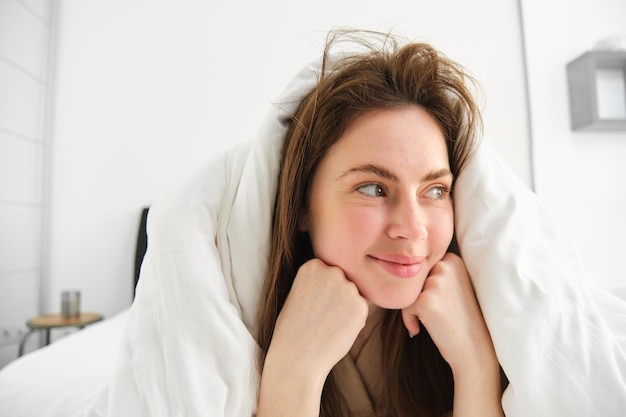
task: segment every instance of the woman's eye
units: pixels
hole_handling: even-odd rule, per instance
[[[426,192],[426,197],[433,199],[441,199],[447,196],[449,192],[447,188],[442,186],[435,186],[437,187],[433,187]]]
[[[358,188],[358,191],[364,194],[371,196],[378,197],[383,196],[385,195],[385,191],[382,185],[378,184],[369,184],[365,185]]]

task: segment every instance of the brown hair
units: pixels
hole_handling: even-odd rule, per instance
[[[260,347],[258,362],[260,373],[272,338],[275,323],[289,292],[299,266],[314,256],[308,234],[298,231],[297,222],[306,205],[310,183],[318,165],[332,145],[337,142],[355,119],[369,110],[416,105],[428,111],[438,123],[446,140],[451,169],[455,178],[472,157],[482,126],[479,110],[468,88],[469,83],[477,84],[461,67],[426,43],[401,42],[388,34],[357,31],[333,31],[329,35],[323,57],[321,72],[316,86],[303,100],[292,118],[284,143],[276,200],[269,262],[257,316],[257,341]],[[383,381],[385,392],[382,406],[393,416],[442,415],[452,410],[453,383],[450,369],[424,328],[415,338],[409,339],[398,311],[389,311],[383,323],[384,357]],[[331,371],[327,379],[322,396],[321,416],[341,416],[343,408]],[[339,58],[334,52],[340,45],[359,46],[360,50],[350,53],[342,52]]]

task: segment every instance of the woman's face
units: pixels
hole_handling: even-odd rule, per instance
[[[408,106],[400,108],[370,111],[357,118],[337,143],[331,147],[314,174],[306,213],[300,220],[300,228],[309,232],[315,256],[328,264],[342,268],[348,279],[356,284],[362,296],[381,308],[400,309],[409,306],[416,300],[431,269],[445,254],[453,236],[453,208],[450,193],[453,178],[450,169],[444,137],[435,119],[421,107]]]

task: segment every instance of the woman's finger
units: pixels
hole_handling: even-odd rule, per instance
[[[412,310],[412,306],[402,309],[401,313],[403,322],[408,332],[410,337],[414,337],[419,333],[420,329],[420,324],[419,319]]]

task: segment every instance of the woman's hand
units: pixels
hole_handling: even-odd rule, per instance
[[[277,319],[273,336],[266,358],[262,375],[258,415],[287,415],[289,411],[301,416],[318,414],[322,387],[333,366],[347,354],[365,323],[368,315],[368,305],[354,284],[348,280],[341,268],[329,266],[319,259],[312,259],[301,266],[294,280],[291,290]]]
[[[462,259],[454,254],[448,253],[432,269],[417,300],[401,312],[405,326],[411,335],[418,334],[421,324],[425,326],[444,359],[448,362],[453,372],[455,384],[454,415],[502,416],[499,366],[491,338],[474,293],[470,279]]]
[[[319,259],[312,259],[300,267],[282,310],[278,317],[271,344],[270,350],[282,350],[281,357],[295,356],[294,360],[323,373],[324,379],[336,363],[347,354],[366,321],[368,313],[368,303],[359,293],[356,285],[349,281],[340,268],[329,266]]]
[[[411,335],[418,334],[420,327],[420,321],[424,325],[446,361],[450,364],[452,368],[459,367],[471,360],[476,360],[476,356],[482,356],[482,352],[493,352],[492,342],[473,290],[472,285],[462,259],[455,254],[447,253],[432,269],[417,300],[410,306],[402,310],[402,315],[405,326]]]

